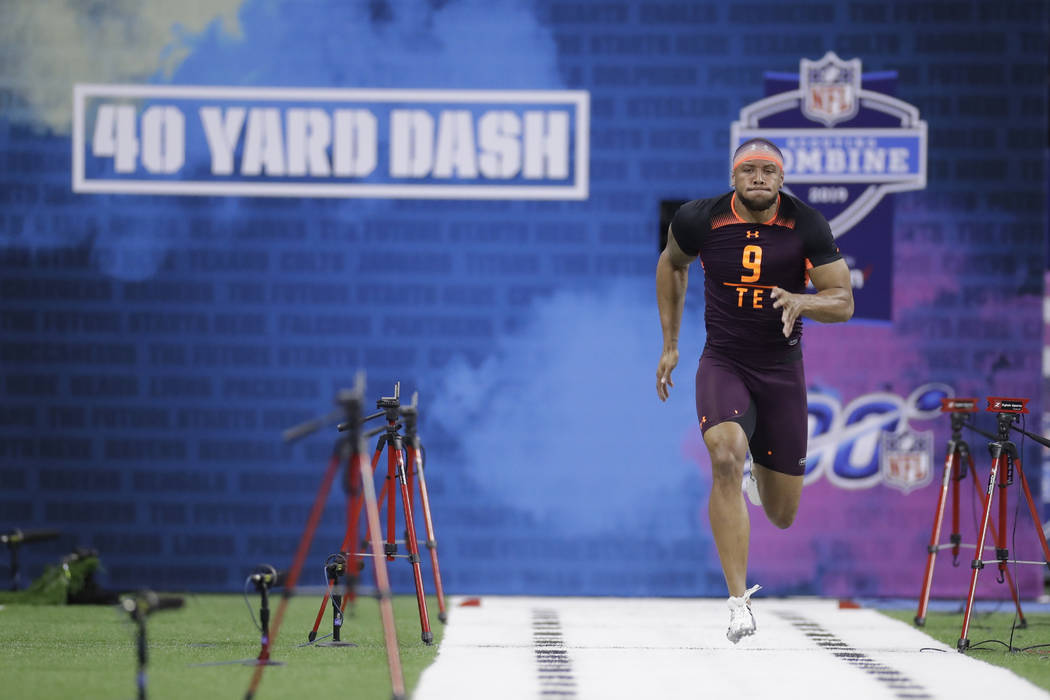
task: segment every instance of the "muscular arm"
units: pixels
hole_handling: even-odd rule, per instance
[[[668,396],[668,387],[673,386],[671,379],[671,372],[677,364],[678,358],[677,346],[688,280],[688,267],[695,259],[682,251],[669,227],[666,247],[658,260],[656,276],[657,299],[663,338],[663,348],[657,372],[657,392],[660,399],[665,401]]]
[[[785,337],[789,337],[796,320],[800,315],[823,323],[845,322],[853,316],[854,304],[849,269],[845,262],[840,259],[833,262],[813,268],[809,271],[810,278],[817,290],[817,294],[792,294],[778,287],[771,292],[771,297],[775,300],[773,306],[782,309],[783,331]]]

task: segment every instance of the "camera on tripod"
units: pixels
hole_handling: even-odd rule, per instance
[[[997,397],[987,397],[987,406],[986,411],[1002,414],[1013,414],[1017,415],[1030,413],[1027,408],[1028,399]]]
[[[941,412],[950,413],[972,413],[977,412],[977,398],[961,398],[951,397],[941,399]]]
[[[398,409],[400,406],[399,394],[400,396],[400,382],[395,382],[394,395],[390,397],[380,397],[376,403],[377,408],[389,410],[390,409]]]

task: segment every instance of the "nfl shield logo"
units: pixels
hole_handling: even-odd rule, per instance
[[[907,428],[897,433],[883,432],[880,441],[880,469],[883,483],[907,493],[930,483],[932,479],[932,466],[934,436],[933,431],[918,432]]]
[[[804,115],[815,121],[819,121],[830,127],[836,123],[848,120],[858,114],[861,83],[861,59],[843,60],[830,50],[824,57],[816,61],[802,59],[800,65],[800,88],[803,97],[802,108]]]

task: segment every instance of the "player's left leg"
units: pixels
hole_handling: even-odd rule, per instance
[[[746,378],[756,409],[755,429],[749,442],[749,449],[753,459],[752,470],[763,509],[770,522],[782,529],[788,528],[794,520],[799,506],[805,470],[808,432],[808,416],[804,370],[800,352],[779,362],[751,368]]]
[[[752,473],[755,477],[761,499],[761,504],[768,520],[777,527],[783,529],[790,527],[796,515],[800,501],[803,483],[803,476],[787,474],[767,468],[757,463],[752,463]]]

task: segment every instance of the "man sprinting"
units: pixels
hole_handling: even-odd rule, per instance
[[[657,395],[664,402],[674,384],[671,375],[679,360],[678,341],[690,264],[699,256],[704,272],[705,323],[707,338],[696,374],[696,407],[700,428],[711,460],[712,484],[708,506],[709,519],[729,593],[730,622],[726,637],[734,643],[756,631],[749,598],[760,586],[746,587],[750,531],[749,516],[741,491],[746,455],[752,458],[751,476],[743,484],[750,500],[779,528],[788,528],[795,518],[801,495],[808,435],[807,400],[801,349],[802,317],[825,323],[848,321],[854,309],[849,272],[823,215],[798,199],[780,190],[784,181],[784,157],[776,145],[763,139],[750,139],[734,152],[731,174],[732,191],[717,197],[690,201],[679,208],[668,231],[667,244],[658,261],[655,283],[664,344],[657,371]],[[807,279],[812,281],[817,293],[806,292]]]

